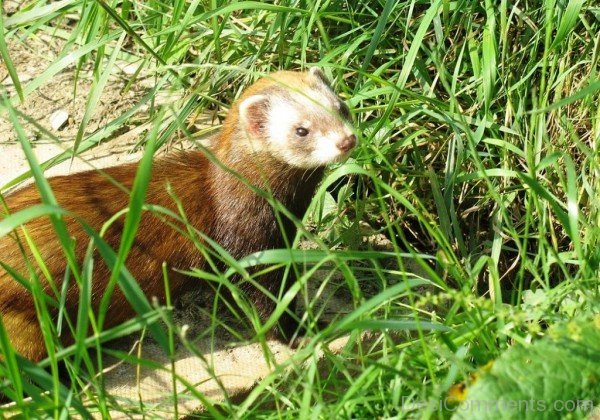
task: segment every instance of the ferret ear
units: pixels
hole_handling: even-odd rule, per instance
[[[317,67],[311,67],[309,70],[309,74],[314,77],[318,79],[326,85],[330,87],[331,87],[331,83],[322,71],[322,70]]]
[[[239,117],[242,128],[244,130],[252,137],[256,137],[260,136],[267,122],[268,109],[269,101],[266,95],[257,94],[244,99],[239,105]]]

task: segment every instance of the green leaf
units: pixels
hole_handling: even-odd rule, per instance
[[[0,55],[12,80],[18,95],[21,101],[24,101],[24,96],[23,91],[18,75],[11,59],[5,39],[5,23],[3,20],[3,13],[0,13]]]
[[[134,242],[136,233],[140,223],[147,189],[150,181],[153,157],[155,151],[156,139],[160,125],[161,118],[158,119],[149,137],[144,155],[138,167],[131,192],[129,206],[122,233],[118,253],[115,255],[111,248],[93,231],[93,235],[100,252],[111,269],[111,276],[103,295],[98,309],[99,319],[98,324],[102,326],[108,309],[115,284],[119,284],[121,290],[138,314],[142,315],[153,310],[140,287],[125,267],[125,262]],[[163,330],[157,325],[152,325],[151,330],[159,343],[166,349],[168,348],[167,338]]]
[[[546,107],[545,108],[532,111],[532,113],[537,114],[546,112],[554,110],[563,107],[583,98],[590,96],[594,94],[600,90],[600,80],[595,80],[586,87],[578,91],[572,95]]]
[[[34,22],[36,19],[43,18],[51,14],[78,4],[80,0],[61,0],[42,6],[33,8],[33,9],[13,15],[5,19],[4,24],[6,28],[30,22]]]
[[[120,53],[122,44],[125,38],[125,33],[123,33],[119,39],[107,63],[104,67],[101,75],[99,79],[95,79],[87,100],[84,115],[79,125],[74,144],[73,143],[72,150],[73,154],[72,159],[74,159],[84,135],[86,127],[97,105],[104,88],[110,77],[114,64],[119,53]]]
[[[516,346],[504,352],[493,364],[489,370],[481,373],[473,385],[467,388],[466,398],[456,410],[453,419],[524,419],[559,418],[568,415],[570,410],[572,418],[581,418],[600,402],[600,315],[592,319],[577,319],[551,329],[546,337],[528,346]]]
[[[365,55],[361,69],[364,72],[366,72],[375,51],[379,46],[381,37],[386,26],[390,23],[388,19],[392,10],[395,5],[397,6],[397,2],[392,0],[386,0],[382,14],[378,18],[378,22]]]
[[[586,0],[570,0],[565,10],[553,41],[549,49],[555,49],[568,35],[575,26],[577,22],[581,8]]]
[[[69,213],[62,208],[55,205],[40,204],[38,205],[31,206],[5,217],[4,219],[0,221],[0,237],[5,236],[20,226],[27,223],[32,220],[44,216],[50,216],[48,215],[58,216],[65,215]]]

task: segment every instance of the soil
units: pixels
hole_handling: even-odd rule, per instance
[[[44,162],[71,149],[83,118],[94,79],[90,64],[84,64],[78,72],[74,64],[44,81],[39,88],[27,95],[24,102],[20,102],[13,82],[5,66],[0,61],[0,93],[9,97],[21,116],[27,116],[35,125],[20,118],[20,122],[39,162]],[[150,127],[148,121],[149,105],[145,104],[136,111],[126,123],[96,146],[86,151],[77,154],[72,163],[70,158],[46,171],[47,176],[70,173],[93,168],[101,168],[139,159],[141,153],[139,142]],[[115,70],[104,88],[92,115],[85,127],[84,138],[100,129],[138,104],[145,93],[156,84],[154,78],[143,73],[137,75],[134,83],[129,83],[137,67],[137,63],[116,61]],[[31,37],[21,42],[11,39],[7,40],[8,49],[23,89],[45,71],[59,56],[66,43],[59,38],[42,35],[38,37]],[[6,192],[6,184],[27,171],[28,166],[13,125],[6,110],[0,106],[0,191]],[[166,105],[180,99],[180,94],[156,95],[153,106]],[[66,122],[53,128],[52,122],[57,112],[66,115]],[[204,123],[205,119],[198,119],[199,123]],[[184,147],[191,147],[188,142]]]

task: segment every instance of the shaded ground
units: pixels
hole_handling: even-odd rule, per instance
[[[71,147],[83,118],[93,77],[87,65],[77,74],[73,65],[45,81],[40,87],[26,97],[24,103],[19,103],[14,85],[4,65],[0,62],[0,88],[6,92],[20,112],[36,122],[40,128],[21,120],[38,160],[42,162],[63,152]],[[89,168],[111,166],[124,161],[137,160],[140,154],[135,147],[142,133],[148,129],[145,123],[148,106],[142,106],[132,118],[105,142],[90,150],[80,154],[72,164],[65,162],[49,170],[48,175],[62,174]],[[126,86],[136,66],[122,62],[116,64],[117,72],[109,80],[85,129],[85,134],[91,134],[136,105],[147,90],[155,84],[153,78],[142,75],[130,86]],[[12,40],[8,41],[9,50],[23,89],[44,72],[60,53],[64,43],[56,38],[43,36],[36,38],[30,37],[23,43]],[[2,110],[0,114],[0,187],[27,170],[24,155],[6,111]],[[59,113],[66,117],[63,125],[53,127],[52,122]]]

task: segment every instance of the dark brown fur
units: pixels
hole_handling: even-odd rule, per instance
[[[189,221],[194,227],[219,243],[237,259],[256,251],[284,247],[285,243],[272,207],[230,173],[212,163],[201,152],[190,151],[157,160],[154,165],[146,199],[147,203],[159,205],[177,212],[176,205],[165,189],[168,183],[182,204]],[[202,255],[190,241],[147,210],[143,215],[133,247],[125,264],[148,297],[156,296],[162,302],[165,294],[161,269],[163,262],[167,263],[173,297],[199,284],[200,280],[183,276],[176,269],[187,270],[193,267],[207,268]],[[241,137],[237,107],[234,103],[222,130],[216,139],[214,153],[219,160],[260,188],[270,190],[297,218],[301,219],[322,176],[322,168],[306,170],[291,167],[264,153],[248,156],[237,142]],[[51,178],[49,182],[59,204],[81,218],[98,231],[109,218],[128,206],[129,194],[109,180],[106,175],[130,190],[137,168],[137,163],[104,169],[105,174],[93,171]],[[39,360],[47,356],[31,294],[0,267],[0,312],[12,344],[19,353],[32,360]],[[66,261],[48,217],[34,220],[26,225],[29,233],[38,247],[55,281],[60,282],[65,274]],[[0,259],[28,278],[25,261],[14,239],[15,234],[24,239],[22,233],[15,232],[11,235],[0,238]],[[118,324],[133,316],[134,310],[116,287],[106,318],[106,327]],[[7,202],[11,214],[41,202],[35,185],[30,185],[8,196]],[[109,270],[97,255],[94,265],[92,303],[96,310],[110,276]],[[79,263],[83,258],[90,238],[76,221],[68,216],[65,220],[71,236],[75,239],[76,253]],[[270,316],[275,306],[273,301],[254,288],[246,287],[245,292],[264,321]],[[298,325],[289,314],[284,314],[280,320],[281,331],[274,328],[272,336],[289,339]],[[275,271],[260,278],[260,283],[276,297],[281,291],[281,271]],[[68,314],[75,320],[80,291],[72,279],[65,304]],[[118,249],[124,215],[106,232],[105,239],[114,249]],[[263,80],[249,89],[242,98],[269,88],[270,82]],[[285,234],[292,241],[296,230],[292,222],[282,215]],[[65,335],[63,345],[73,340]],[[52,293],[46,283],[46,293]]]

